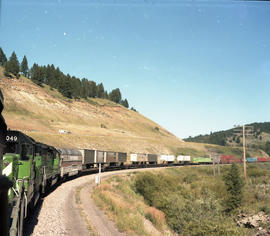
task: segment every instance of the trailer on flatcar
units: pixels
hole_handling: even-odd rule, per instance
[[[130,156],[130,162],[134,165],[141,165],[146,164],[147,160],[147,154],[141,153],[131,153]]]
[[[192,161],[193,164],[212,164],[213,162],[211,158],[209,157],[194,157]]]
[[[65,178],[77,175],[82,171],[83,167],[83,156],[81,152],[79,150],[73,149],[59,148],[58,150],[60,154],[60,174],[61,178]]]
[[[191,157],[190,156],[182,155],[178,155],[177,158],[177,162],[180,164],[185,164],[183,165],[188,164],[191,162]]]
[[[158,155],[154,154],[147,154],[146,160],[147,162],[147,164],[152,165],[156,165],[158,162]]]
[[[160,163],[170,165],[174,164],[175,160],[175,156],[173,155],[164,155],[164,154],[160,156]]]

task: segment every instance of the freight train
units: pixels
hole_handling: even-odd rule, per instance
[[[204,164],[212,164],[212,159],[208,157],[193,157],[186,155],[163,155],[139,153],[130,153],[129,159],[127,153],[110,151],[82,149],[78,149],[56,148],[36,141],[22,132],[13,130],[6,130],[6,125],[2,116],[0,116],[0,154],[1,166],[0,170],[4,176],[1,177],[1,183],[7,183],[4,187],[0,185],[0,202],[1,206],[0,219],[0,235],[8,235],[8,228],[10,235],[22,235],[24,218],[28,216],[30,210],[34,208],[41,196],[47,192],[51,187],[70,177],[79,176],[85,173],[97,173],[99,165],[104,171],[108,170],[127,168],[139,168],[163,166],[184,165],[189,164],[193,165]],[[232,156],[220,155],[220,163],[224,164],[241,161]],[[261,158],[247,158],[247,162],[263,162],[270,161],[269,157]],[[3,97],[0,90],[0,113],[3,109]]]

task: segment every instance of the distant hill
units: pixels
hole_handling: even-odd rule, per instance
[[[183,140],[189,142],[207,143],[220,145],[225,146],[239,147],[242,146],[242,137],[241,135],[237,135],[236,129],[240,130],[238,129],[240,128],[233,128],[228,130],[215,132],[205,135],[199,135],[194,137],[190,137]],[[253,129],[246,137],[246,144],[248,148],[259,149],[263,150],[264,151],[270,155],[270,122],[265,122],[261,123],[253,123],[246,125],[251,127],[252,125]]]

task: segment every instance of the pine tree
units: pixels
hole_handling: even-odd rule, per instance
[[[0,66],[2,66],[7,62],[7,58],[5,54],[2,49],[1,47],[0,49]]]
[[[121,99],[122,98],[121,93],[119,88],[115,88],[117,89],[112,90],[109,95],[109,99],[114,102],[116,103],[120,103]]]
[[[81,93],[80,93],[82,98],[85,98],[86,99],[88,95],[87,86],[88,88],[88,80],[85,78],[82,79],[81,88]]]
[[[93,81],[89,81],[89,85],[88,86],[89,90],[88,93],[88,97],[92,97],[93,98],[97,96],[97,87],[95,82]]]
[[[127,108],[129,108],[129,104],[126,98],[125,100],[121,100],[120,104],[123,106]]]
[[[20,69],[20,73],[21,71],[24,76],[28,76],[28,70],[29,70],[28,66],[28,62],[26,56],[24,56],[22,61],[21,64]]]
[[[103,97],[105,99],[109,99],[109,96],[107,91],[105,89]]]
[[[15,52],[13,52],[11,56],[7,62],[6,61],[5,68],[5,72],[7,73],[11,73],[15,75],[16,77],[19,73],[20,69],[19,62],[18,60]]]
[[[59,88],[59,92],[64,96],[71,99],[72,98],[72,94],[71,79],[70,75],[69,74],[66,76],[62,76],[60,80]]]
[[[97,85],[97,90],[96,88],[97,92],[97,97],[100,98],[104,98],[104,87],[102,83],[101,83]]]
[[[31,76],[31,80],[35,83],[40,86],[42,86],[42,84],[44,81],[45,74],[43,72],[42,68],[37,65],[39,64],[34,63],[33,67],[31,69],[31,73],[30,71]]]
[[[243,180],[240,176],[239,169],[238,167],[234,162],[231,166],[230,170],[228,172],[224,177],[224,181],[227,189],[228,194],[228,198],[226,201],[227,208],[226,211],[229,212],[237,208],[241,205],[243,196],[243,190],[244,184]]]

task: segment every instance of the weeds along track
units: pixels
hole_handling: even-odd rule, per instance
[[[104,235],[105,229],[115,231],[117,236],[118,231],[114,228],[113,223],[109,221],[107,217],[97,208],[91,200],[87,201],[87,196],[89,199],[91,190],[94,186],[95,176],[92,169],[92,175],[91,171],[83,172],[84,175],[77,178],[72,178],[60,184],[55,188],[51,190],[49,194],[40,201],[32,216],[25,220],[24,235],[100,235]],[[167,168],[177,167],[182,168],[185,166],[171,166],[167,167],[162,167],[143,168],[135,169],[130,169],[102,172],[101,175],[101,179],[116,175],[127,174],[125,173],[144,171],[152,171]],[[193,167],[198,167],[194,165]]]

